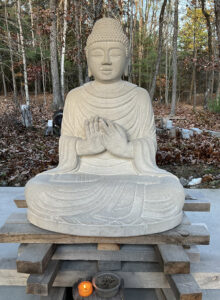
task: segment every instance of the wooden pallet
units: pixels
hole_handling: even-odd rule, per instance
[[[159,299],[172,299],[170,295],[175,299],[202,299],[202,292],[195,278],[199,278],[200,274],[190,274],[190,261],[199,261],[199,252],[195,245],[208,245],[210,238],[207,228],[205,224],[191,224],[185,213],[182,224],[171,230],[165,232],[143,236],[106,238],[100,237],[85,237],[57,233],[41,229],[29,223],[24,213],[17,213],[11,215],[0,229],[0,243],[20,243],[17,261],[0,261],[0,285],[26,285],[26,293],[42,296],[46,299],[52,295],[54,300],[59,299],[53,289],[60,289],[58,295],[65,294],[65,287],[71,286],[81,278],[89,278],[99,271],[109,270],[115,272],[124,279],[125,288],[155,288]],[[187,199],[183,211],[210,211],[210,203],[198,201],[194,199]],[[15,199],[16,207],[26,207],[26,202],[22,196]]]

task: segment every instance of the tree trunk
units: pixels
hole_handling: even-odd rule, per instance
[[[23,61],[24,79],[25,91],[26,101],[26,105],[28,106],[30,105],[29,92],[28,87],[27,70],[26,58],[24,44],[24,39],[22,27],[21,22],[21,11],[20,0],[17,0],[17,14],[19,29],[20,41],[21,45],[21,49]]]
[[[82,52],[80,38],[79,18],[79,5],[78,1],[74,0],[75,14],[75,27],[76,33],[77,51],[77,59],[78,73],[78,77],[80,86],[83,85],[84,82],[83,77],[82,60]]]
[[[197,84],[196,80],[197,76],[196,72],[197,64],[197,43],[196,38],[197,38],[196,34],[196,30],[197,14],[197,0],[196,0],[195,4],[194,17],[194,24],[193,43],[193,73],[192,77],[191,94],[191,100],[193,94],[193,109],[194,113],[196,111],[197,97],[196,95],[197,91]]]
[[[50,31],[50,51],[51,57],[50,55],[51,61],[51,71],[52,77],[53,97],[53,106],[55,110],[59,110],[58,109],[63,107],[64,103],[62,99],[60,84],[59,71],[58,65],[57,48],[57,17],[56,13],[57,5],[57,0],[50,0],[50,8],[51,22],[52,20]]]
[[[7,89],[5,80],[5,76],[3,67],[2,62],[2,58],[0,54],[0,64],[1,68],[2,80],[3,86],[4,96],[7,97]]]
[[[176,99],[177,81],[177,71],[178,73],[177,66],[177,46],[178,28],[178,12],[179,0],[175,0],[175,5],[174,3],[175,8],[174,13],[174,24],[173,43],[173,57],[172,66],[173,70],[172,85],[172,93],[171,112],[171,116],[173,116],[175,115],[176,103]]]
[[[150,96],[152,100],[154,100],[153,99],[155,92],[157,76],[158,75],[160,63],[162,50],[163,40],[163,31],[164,15],[167,2],[167,0],[163,0],[163,2],[160,13],[159,22],[159,38],[158,43],[157,58],[155,72],[154,72],[152,84],[150,92]]]
[[[44,107],[47,103],[46,102],[46,79],[45,68],[45,64],[43,59],[42,44],[41,37],[40,40],[40,45],[39,43],[40,49],[41,63],[42,79],[43,90],[44,100]]]
[[[214,0],[215,10],[215,20],[217,36],[218,50],[219,60],[220,62],[220,1],[218,0]],[[216,94],[216,99],[217,103],[219,103],[220,93],[220,70],[219,71],[218,82]],[[218,67],[220,68],[220,66]]]
[[[202,12],[206,20],[208,35],[208,52],[209,64],[212,64],[212,55],[213,51],[212,46],[212,31],[210,19],[210,15],[205,8],[206,2],[206,0],[201,0],[202,8]],[[211,69],[208,73],[208,81],[207,88],[205,93],[204,102],[204,109],[207,109],[208,107],[208,100],[210,96],[212,81],[212,71]]]
[[[137,4],[136,3],[136,8],[140,9],[139,10],[139,21],[138,44],[138,85],[141,86],[142,78],[142,67],[143,49],[142,39],[143,35],[143,5],[142,1],[139,1],[139,2],[136,0]]]
[[[61,59],[61,89],[62,99],[64,103],[65,86],[65,68],[64,64],[65,60],[66,40],[67,22],[67,0],[64,0],[64,7],[63,24],[63,37],[62,42]]]
[[[32,44],[34,50],[36,45],[36,42],[35,44],[34,28],[33,13],[32,4],[32,0],[28,0],[29,4],[30,13],[31,21],[31,28],[32,40]],[[37,78],[35,78],[35,100],[36,100],[38,92],[38,88],[37,87],[38,83],[37,82]]]
[[[128,81],[131,82],[132,82],[132,65],[133,49],[134,49],[133,44],[133,33],[134,25],[133,14],[134,0],[129,0],[130,8],[130,13],[128,17],[130,16],[130,20],[129,33],[129,43],[130,47],[129,52],[129,56],[128,73]]]
[[[12,47],[11,36],[8,25],[8,21],[7,4],[7,0],[5,2],[5,19],[7,35],[9,50],[10,55],[11,69],[12,76],[13,90],[13,99],[17,107],[18,109],[19,107],[17,96],[17,89],[15,76],[14,67],[13,52]]]

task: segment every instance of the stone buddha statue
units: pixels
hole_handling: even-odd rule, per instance
[[[182,209],[184,201],[184,191],[177,177],[156,167],[155,157],[157,145],[154,119],[150,97],[146,90],[121,79],[128,67],[129,49],[128,40],[119,22],[111,18],[103,18],[96,22],[87,41],[86,52],[89,74],[94,80],[70,91],[66,98],[63,117],[61,135],[59,142],[59,164],[57,168],[41,173],[29,181],[25,188],[25,192],[28,209],[28,218],[31,223],[47,230],[76,235],[112,237],[144,235],[168,230],[180,224],[182,219]]]

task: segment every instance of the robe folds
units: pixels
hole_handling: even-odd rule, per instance
[[[167,230],[178,225],[182,219],[182,209],[185,197],[183,189],[177,177],[157,167],[155,160],[157,146],[154,119],[150,98],[146,90],[128,82],[122,81],[118,89],[105,94],[105,89],[96,89],[92,81],[69,92],[66,99],[63,117],[61,135],[59,143],[59,164],[57,168],[41,173],[27,183],[25,191],[28,208],[28,218],[34,224],[40,227],[54,231],[79,235],[108,236],[128,236],[148,234]],[[133,159],[128,159],[117,157],[106,151],[100,154],[83,156],[77,156],[76,144],[78,139],[85,138],[84,122],[96,116],[111,120],[124,128],[133,147]]]

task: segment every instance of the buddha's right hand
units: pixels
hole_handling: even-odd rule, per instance
[[[99,130],[99,119],[100,118],[96,117],[85,121],[85,130],[86,138],[84,139],[78,139],[76,145],[76,149],[77,153],[79,156],[88,155],[92,155],[100,153],[104,151],[105,151],[105,147],[102,145],[101,138],[102,138],[101,134]]]

